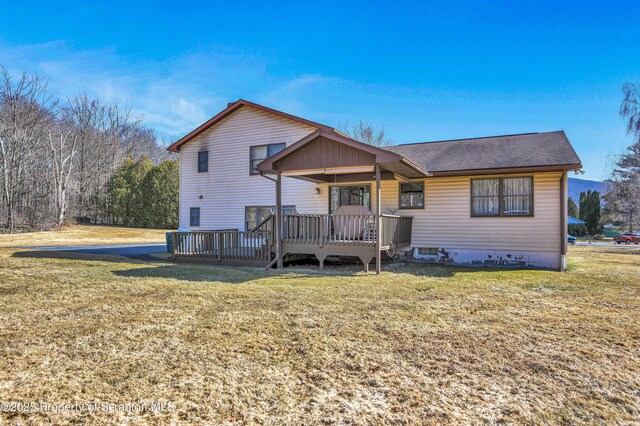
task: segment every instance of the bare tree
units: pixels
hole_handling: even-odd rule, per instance
[[[23,74],[16,77],[0,66],[0,216],[6,219],[0,228],[14,233],[19,223],[23,228],[42,229],[63,225],[66,217],[73,215],[99,222],[110,222],[108,183],[116,170],[129,158],[137,160],[145,156],[157,165],[168,157],[152,129],[147,128],[129,109],[115,104],[106,104],[82,94],[61,103],[48,92],[46,81],[39,76]]]
[[[67,193],[69,185],[70,178],[72,174],[74,156],[76,155],[77,137],[73,130],[73,128],[63,123],[57,123],[53,129],[49,129],[48,134],[49,144],[52,162],[55,191],[56,218],[58,227],[63,225],[68,201]]]
[[[620,107],[620,115],[626,120],[627,130],[628,134],[640,135],[640,91],[637,85],[632,83],[625,83],[622,88],[623,94],[623,100]]]
[[[15,229],[15,218],[16,208],[21,198],[28,194],[33,189],[26,184],[28,177],[26,169],[30,161],[34,161],[39,150],[45,125],[56,102],[48,91],[46,81],[36,75],[28,75],[24,72],[19,78],[14,79],[5,68],[0,66],[0,166],[2,174],[3,203],[6,211],[6,226],[9,233],[13,233]]]
[[[347,121],[344,123],[339,125],[340,130],[354,139],[374,146],[381,147],[390,145],[394,142],[387,137],[384,128],[379,130],[375,129],[371,123],[367,122],[359,121],[351,127]]]
[[[626,120],[627,130],[634,138],[635,142],[629,146],[625,152],[617,158],[611,176],[608,180],[611,184],[611,188],[603,198],[606,200],[605,211],[608,218],[621,224],[626,224],[630,232],[640,223],[640,92],[636,84],[628,83],[623,86],[623,99],[620,109],[620,115]]]

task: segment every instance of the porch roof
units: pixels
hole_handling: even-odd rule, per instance
[[[280,172],[283,176],[289,176],[312,181],[325,182],[334,181],[338,175],[343,182],[366,180],[371,180],[375,165],[380,165],[383,180],[395,178],[400,180],[427,177],[429,173],[411,161],[399,154],[366,144],[338,134],[319,129],[258,164],[258,171],[264,174],[272,174]]]

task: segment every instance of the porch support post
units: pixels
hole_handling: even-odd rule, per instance
[[[376,274],[380,275],[381,271],[381,238],[382,234],[381,209],[381,179],[380,166],[376,163],[375,167],[376,185],[376,212],[377,218],[376,241]]]
[[[275,188],[276,188],[276,215],[275,220],[276,248],[277,268],[282,270],[283,266],[282,241],[283,232],[282,231],[282,202],[281,198],[282,192],[281,185],[282,179],[281,172],[277,171],[277,176]]]

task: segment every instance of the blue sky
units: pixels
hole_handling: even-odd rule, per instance
[[[398,143],[564,129],[584,162],[585,178],[604,179],[610,159],[631,142],[618,115],[622,83],[640,79],[640,2],[593,1],[535,2],[516,1],[378,2],[251,2],[102,2],[16,2],[4,0],[0,14],[0,63],[13,72],[24,70],[48,76],[51,88],[63,97],[81,93],[128,105],[169,143],[224,108],[227,102],[243,98],[333,126],[345,121],[365,120],[383,128]]]

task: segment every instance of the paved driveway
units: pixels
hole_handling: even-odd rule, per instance
[[[638,248],[639,246],[635,244],[616,244],[611,242],[595,241],[590,242],[592,243],[581,241],[579,241],[574,245],[579,246],[595,246],[599,247],[606,246],[604,247],[625,248]]]
[[[32,250],[58,252],[73,252],[98,255],[118,255],[136,259],[149,260],[160,260],[149,256],[149,254],[167,251],[164,243],[147,243],[145,244],[120,244],[110,245],[106,244],[96,245],[79,245],[57,246],[19,246],[14,248],[28,249]]]

